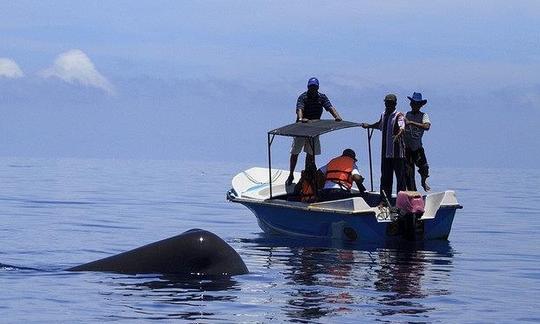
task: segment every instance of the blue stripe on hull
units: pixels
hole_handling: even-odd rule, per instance
[[[387,231],[388,222],[377,222],[374,213],[358,214],[346,214],[316,211],[257,203],[241,202],[254,213],[262,230],[267,233],[278,233],[297,236],[316,237],[360,241],[379,242],[401,240],[401,235],[390,236]],[[435,219],[424,220],[424,233],[422,239],[426,240],[441,239],[447,239],[450,232],[455,212],[455,208],[442,208],[437,213]]]

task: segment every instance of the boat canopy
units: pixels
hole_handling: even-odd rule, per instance
[[[270,135],[278,135],[283,136],[298,137],[313,138],[322,134],[346,128],[356,127],[360,127],[361,124],[348,121],[322,120],[316,120],[303,123],[294,123],[272,130],[267,133]]]
[[[269,185],[270,199],[272,199],[273,192],[272,191],[272,176],[271,171],[272,167],[271,160],[271,145],[276,135],[294,137],[302,137],[308,139],[308,144],[314,149],[314,141],[317,136],[330,132],[342,129],[356,127],[360,127],[361,124],[348,121],[322,120],[314,120],[302,123],[297,122],[292,124],[286,125],[276,129],[270,130],[268,133],[268,168],[269,176],[268,181]],[[370,168],[371,186],[373,191],[372,169],[371,164],[371,147],[369,144]],[[369,130],[368,131],[368,143],[371,137]]]

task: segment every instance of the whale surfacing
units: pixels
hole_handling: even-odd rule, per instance
[[[67,271],[99,271],[129,274],[145,274],[150,273],[213,276],[229,276],[249,273],[248,269],[239,254],[229,245],[218,236],[208,231],[199,229],[192,229],[179,235],[156,242],[116,255],[67,269]]]

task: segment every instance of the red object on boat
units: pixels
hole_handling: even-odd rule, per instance
[[[421,194],[415,191],[400,191],[397,196],[396,207],[399,208],[402,213],[423,214],[425,205],[423,200]]]

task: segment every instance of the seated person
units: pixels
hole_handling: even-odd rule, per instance
[[[312,203],[317,201],[317,191],[321,188],[324,181],[320,176],[313,161],[307,163],[306,168],[301,173],[301,177],[299,181],[295,186],[294,191],[296,196],[298,196],[300,201],[307,203]]]
[[[366,190],[362,183],[364,179],[360,174],[356,165],[356,161],[355,152],[351,149],[345,149],[342,154],[342,155],[333,159],[326,165],[319,169],[320,172],[325,175],[325,183],[321,195],[321,201],[326,201],[349,198],[351,195],[351,190],[354,180],[360,192],[364,193]]]

